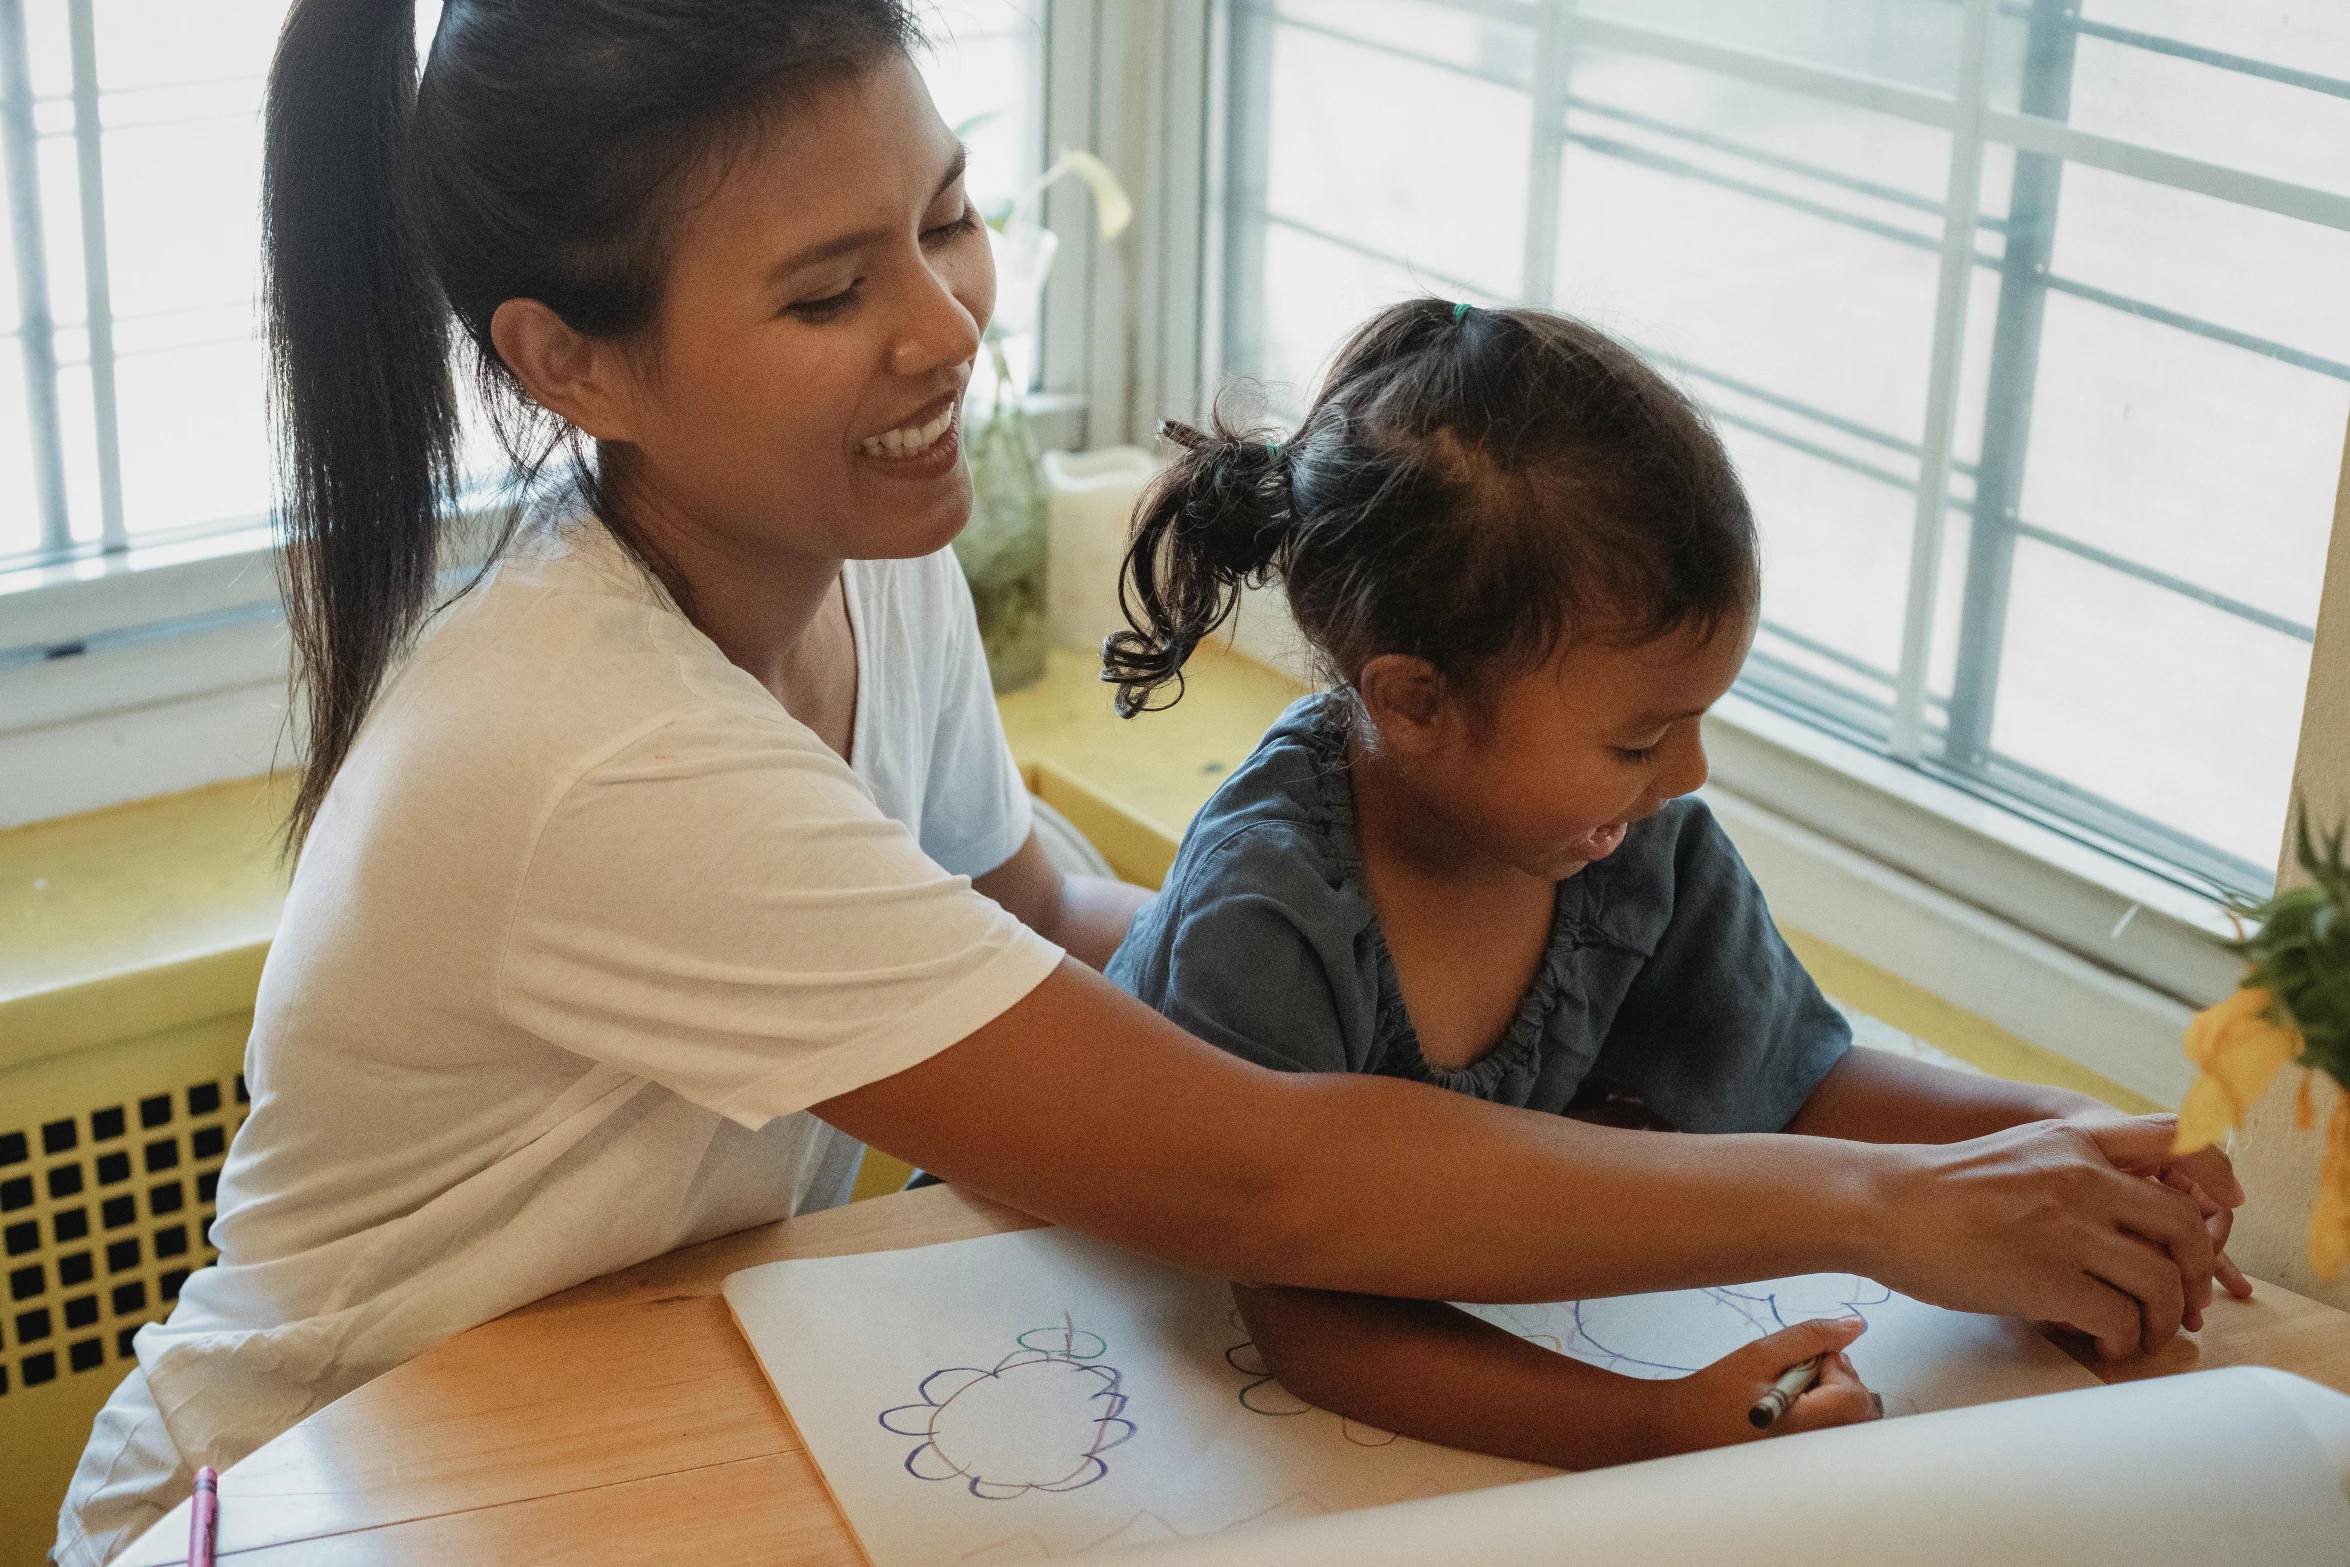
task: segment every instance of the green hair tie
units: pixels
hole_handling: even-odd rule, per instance
[[[1284,443],[1277,441],[1267,441],[1263,444],[1269,456],[1279,457],[1284,449]]]
[[[1471,302],[1463,301],[1455,304],[1452,316],[1452,321],[1457,324],[1463,321],[1472,307]]]

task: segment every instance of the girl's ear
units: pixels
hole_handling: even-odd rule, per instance
[[[1382,654],[1365,663],[1356,684],[1361,701],[1383,745],[1410,755],[1425,755],[1440,743],[1448,701],[1444,678],[1429,661],[1412,655]]]
[[[577,332],[541,301],[517,297],[500,303],[491,320],[491,337],[498,354],[534,401],[599,441],[627,441],[633,438],[634,379],[619,346]]]

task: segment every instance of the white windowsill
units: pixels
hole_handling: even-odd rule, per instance
[[[2178,1029],[2187,1013],[2232,990],[2241,967],[2211,939],[2230,930],[2217,903],[1918,772],[1733,693],[1706,722],[1717,807],[1784,919],[2153,1098],[2176,1102]],[[83,655],[0,665],[0,771],[16,781],[0,791],[0,825],[87,809],[260,770],[281,758],[287,649],[276,606],[276,557],[265,530],[246,530],[0,577],[0,661],[10,650],[92,643]],[[1299,662],[1278,596],[1253,594],[1239,637],[1245,651],[1279,666]],[[1069,398],[1040,398],[1030,405],[1045,440],[1074,439],[1085,412]]]
[[[2233,929],[2218,903],[1876,753],[1828,735],[1734,692],[1705,722],[1708,748],[1719,785],[1985,913],[2013,923],[2080,959],[2191,1007],[2206,1006],[2234,989],[2242,964],[2214,943]]]
[[[110,633],[209,616],[277,600],[276,551],[266,524],[259,522],[183,540],[0,573],[0,657],[21,649],[66,646]]]
[[[181,624],[198,635],[215,629],[216,618],[278,602],[278,554],[266,519],[209,533],[51,564],[0,571],[0,671],[6,671],[10,655],[33,649],[61,648],[117,633],[149,630],[166,633]],[[1081,448],[1089,407],[1081,396],[1039,392],[1025,400],[1041,450]]]

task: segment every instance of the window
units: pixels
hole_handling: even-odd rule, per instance
[[[0,301],[0,362],[0,424],[0,570],[258,524],[271,505],[270,452],[263,417],[265,369],[256,308],[259,286],[260,112],[267,70],[287,0],[0,0],[0,166],[13,236]],[[1035,172],[1041,140],[1041,25],[1016,0],[947,0],[924,10],[933,40],[922,67],[948,121],[969,126],[972,192],[985,205],[1011,199]]]
[[[938,0],[922,9],[929,44],[919,62],[941,116],[962,134],[970,153],[966,185],[976,204],[989,212],[1018,198],[1040,170],[1043,139],[1043,31],[1041,0]]]
[[[1765,622],[1742,691],[2187,886],[2265,889],[2281,832],[2350,389],[2350,10],[2168,0],[1232,0],[1224,144],[1222,364],[1272,382],[1292,413],[1337,337],[1373,307],[1409,292],[1551,304],[1583,314],[1647,350],[1709,408],[1747,479],[1766,538]]]
[[[1032,194],[1031,185],[1043,168],[1045,31],[1042,0],[941,0],[923,12],[929,44],[919,63],[940,115],[963,136],[969,155],[965,186],[978,210],[994,218]],[[1034,382],[1033,343],[1017,344],[1015,385],[1024,370],[1027,384]],[[982,396],[995,377],[989,357],[983,353],[975,373],[975,391]]]
[[[260,91],[285,0],[210,0],[201,7],[151,0],[0,0],[0,140],[12,239],[0,323],[20,374],[0,375],[0,562],[95,553],[253,521],[267,509],[270,455],[260,422],[264,372],[256,328]]]

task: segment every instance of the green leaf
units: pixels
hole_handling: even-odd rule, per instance
[[[2350,913],[2350,867],[2344,860],[2345,833],[2342,826],[2321,834],[2312,832],[2304,802],[2296,802],[2293,838],[2296,861],[2309,880],[2263,900],[2231,900],[2230,908],[2253,927],[2247,935],[2226,945],[2250,962],[2245,984],[2267,988],[2275,995],[2278,1008],[2308,1043],[2305,1060],[2350,1089]]]

